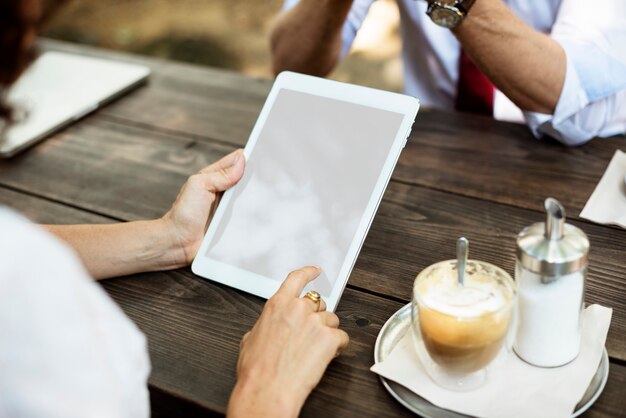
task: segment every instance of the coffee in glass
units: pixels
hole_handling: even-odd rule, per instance
[[[430,377],[441,386],[456,390],[469,390],[482,385],[486,380],[486,368],[498,354],[508,333],[512,319],[515,296],[515,285],[510,276],[503,270],[488,263],[470,260],[465,263],[464,282],[460,284],[458,278],[457,260],[448,260],[430,266],[421,272],[415,280],[412,304],[412,322],[415,346],[420,360]]]

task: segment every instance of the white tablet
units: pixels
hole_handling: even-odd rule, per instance
[[[408,96],[283,71],[277,78],[262,110],[244,151],[247,162],[244,175],[240,182],[224,194],[192,265],[193,272],[205,278],[266,298],[272,296],[290,271],[308,265],[322,266],[322,274],[305,288],[319,291],[330,310],[334,311],[345,286],[401,151],[405,144],[419,106],[418,100]]]

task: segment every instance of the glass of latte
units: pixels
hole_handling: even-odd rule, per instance
[[[463,284],[459,282],[457,260],[448,260],[429,266],[418,275],[414,283],[412,305],[412,323],[414,342],[418,357],[429,376],[438,384],[446,388],[460,391],[471,390],[483,385],[487,380],[487,367],[501,350],[508,335],[513,316],[515,297],[515,285],[509,274],[497,267],[488,263],[472,260],[466,261]]]

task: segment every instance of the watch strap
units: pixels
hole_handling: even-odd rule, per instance
[[[475,2],[477,0],[457,0],[455,6],[461,10],[466,16],[467,14]]]

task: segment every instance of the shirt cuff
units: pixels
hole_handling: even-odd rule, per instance
[[[283,5],[283,9],[281,10],[285,11],[292,8],[293,7],[298,4],[300,0],[285,0]]]
[[[587,106],[590,102],[582,85],[573,62],[568,55],[566,50],[566,72],[563,86],[554,114],[548,114],[536,112],[524,112],[524,118],[531,131],[536,138],[540,138],[545,135],[553,137],[566,145],[579,145],[589,140],[591,135],[569,119]]]

